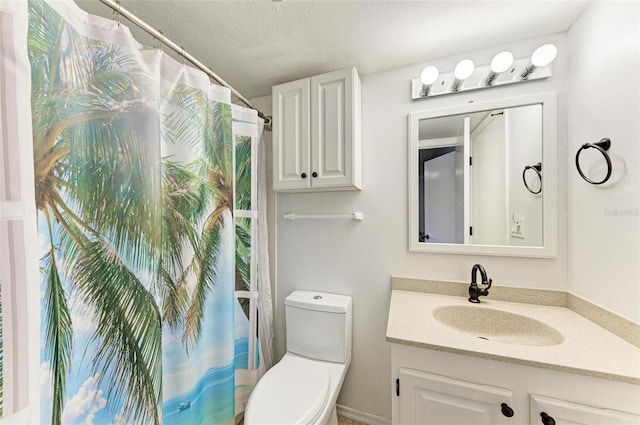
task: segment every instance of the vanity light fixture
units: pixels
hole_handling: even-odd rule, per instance
[[[537,68],[547,66],[554,60],[557,55],[557,49],[555,45],[551,44],[544,44],[535,50],[531,57],[531,62],[524,70],[521,75],[521,79],[524,80],[528,79],[530,74],[536,70]]]
[[[451,86],[451,91],[456,92],[460,90],[462,83],[466,80],[474,73],[475,65],[473,61],[469,59],[462,59],[456,66],[454,70],[454,80]]]
[[[431,89],[432,84],[436,81],[439,75],[439,71],[437,67],[432,65],[424,68],[420,76],[420,80],[422,84],[422,88],[421,92],[423,96],[428,96]]]
[[[488,65],[476,66],[471,59],[464,59],[457,63],[453,72],[440,73],[434,65],[430,65],[424,68],[419,78],[412,78],[412,100],[419,100],[441,95],[481,89],[548,78],[552,76],[551,64],[556,57],[558,52],[555,45],[547,43],[538,47],[530,57],[521,57],[516,60],[510,51],[503,51],[496,54]]]
[[[491,86],[494,82],[498,75],[508,70],[512,66],[513,62],[513,54],[508,51],[502,51],[494,56],[490,64],[490,72],[485,81],[486,86]]]

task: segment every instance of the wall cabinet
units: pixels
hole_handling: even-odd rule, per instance
[[[630,383],[613,381],[496,361],[400,345],[392,343],[392,376],[393,380],[392,423],[405,425],[488,424],[601,425],[621,425],[640,424],[639,386]]]
[[[346,190],[361,190],[361,90],[359,77],[355,68],[349,68],[279,85],[273,87],[273,187],[275,191],[292,192]]]

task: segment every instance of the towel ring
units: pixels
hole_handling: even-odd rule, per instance
[[[596,185],[604,184],[610,178],[612,171],[612,165],[611,160],[609,156],[606,151],[610,148],[611,142],[609,138],[602,138],[599,142],[593,143],[587,143],[583,144],[577,152],[575,159],[576,169],[577,167],[578,172],[583,179],[589,183]],[[591,180],[583,173],[579,164],[579,160],[580,152],[589,148],[593,148],[599,151],[603,156],[607,164],[607,173],[603,180],[599,181],[600,182]]]
[[[522,174],[522,178],[525,186],[527,190],[533,194],[537,194],[541,193],[542,189],[542,177],[541,173],[542,169],[542,165],[540,161],[539,163],[538,163],[534,165],[529,165],[525,166],[525,167]],[[531,188],[528,184],[525,177],[526,173],[529,169],[533,170],[537,175],[540,180],[540,188],[536,191],[532,190]]]

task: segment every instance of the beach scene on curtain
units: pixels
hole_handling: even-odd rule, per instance
[[[246,302],[237,298],[234,291],[250,288],[251,222],[233,218],[235,170],[247,162],[251,150],[242,148],[248,139],[233,137],[230,97],[228,90],[210,85],[208,78],[176,62],[157,50],[142,49],[125,28],[100,18],[83,15],[74,3],[29,0],[28,51],[31,69],[34,164],[41,275],[41,369],[41,422],[75,424],[148,423],[183,424],[231,424],[236,413],[236,391],[245,391],[245,384],[236,385],[237,369],[248,369],[249,322]],[[235,191],[241,197],[252,189],[241,186],[250,180],[238,178]]]

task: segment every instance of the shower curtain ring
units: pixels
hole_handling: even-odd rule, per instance
[[[180,52],[179,55],[181,59],[181,64],[184,65],[185,63],[185,50],[183,46],[180,46],[181,50],[181,54]]]
[[[120,0],[116,0],[117,5],[117,9],[115,11],[114,9],[115,19],[118,27],[120,26],[121,16],[121,7]]]
[[[164,33],[160,30],[158,30],[159,34],[160,34],[160,38],[155,40],[157,40],[160,42],[156,45],[154,45],[154,48],[161,49],[164,47],[164,42],[165,38]]]

